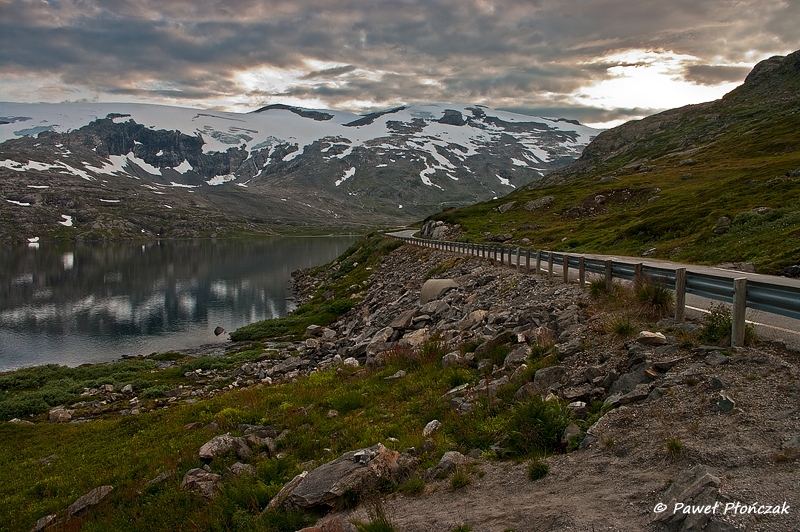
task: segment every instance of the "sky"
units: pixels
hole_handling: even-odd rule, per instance
[[[609,127],[670,108],[718,99],[741,83],[757,61],[800,49],[800,0],[789,0],[119,0],[0,0],[0,102],[134,102],[244,112],[277,103],[317,109],[336,109],[365,112],[411,104],[438,103],[477,104],[539,116],[574,119],[596,127]]]

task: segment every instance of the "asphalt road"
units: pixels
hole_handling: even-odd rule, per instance
[[[601,260],[611,260],[630,263],[641,263],[648,266],[672,269],[684,268],[688,271],[726,277],[733,279],[745,277],[750,280],[800,288],[800,279],[796,279],[745,272],[709,266],[684,264],[655,259],[609,255],[584,254],[583,257]],[[772,340],[784,342],[790,348],[800,351],[800,320],[749,308],[746,311],[746,321],[754,326],[758,336],[765,340]],[[720,301],[686,293],[686,315],[692,317],[696,317],[707,312],[712,305],[720,305]],[[406,237],[413,237],[417,230],[411,229],[387,233],[391,236]],[[561,278],[563,274],[560,265],[554,265],[554,278]],[[577,280],[578,272],[574,269],[570,269],[570,278]],[[587,278],[591,280],[591,274],[587,274]]]

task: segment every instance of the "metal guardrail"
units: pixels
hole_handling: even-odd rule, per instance
[[[634,262],[614,260],[603,260],[586,257],[579,254],[563,253],[519,247],[505,247],[501,245],[487,245],[393,236],[408,243],[486,258],[508,265],[535,271],[545,271],[552,277],[552,265],[562,266],[562,275],[567,281],[569,269],[579,270],[579,279],[584,280],[585,272],[605,276],[610,272],[610,276],[605,279],[609,287],[613,278],[633,280],[640,276],[655,284],[676,291],[676,319],[683,320],[685,293],[733,304],[733,324],[732,345],[742,345],[744,337],[744,316],[746,307],[795,319],[800,319],[800,288],[742,278],[734,279],[727,277],[689,271],[684,268],[673,269],[649,266]],[[567,269],[563,268],[566,259]]]

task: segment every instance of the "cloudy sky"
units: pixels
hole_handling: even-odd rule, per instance
[[[758,60],[800,49],[800,0],[171,0],[0,0],[0,101],[33,102],[89,101],[158,103],[245,112],[266,104],[281,103],[306,107],[367,111],[404,104],[441,102],[479,104],[542,116],[571,118],[601,127],[682,105],[717,99],[740,83]]]

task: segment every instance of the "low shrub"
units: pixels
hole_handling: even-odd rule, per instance
[[[532,454],[537,454],[553,452],[558,448],[561,437],[570,420],[569,415],[564,412],[559,402],[555,400],[545,401],[537,396],[530,400],[513,407],[507,428],[508,436],[507,444],[509,451],[519,456],[528,456]]]
[[[538,480],[545,477],[549,472],[549,465],[545,462],[539,459],[532,459],[528,465],[528,476],[529,480],[534,481]]]
[[[470,485],[472,481],[471,477],[467,471],[461,468],[458,468],[451,477],[450,482],[451,487],[454,491],[464,487]]]
[[[720,345],[726,345],[730,344],[732,333],[732,317],[731,310],[727,305],[720,303],[721,304],[711,306],[708,313],[704,316],[699,335],[703,341]],[[753,326],[749,324],[745,326],[745,344],[750,345],[757,343],[758,339]]]
[[[670,437],[666,443],[666,448],[669,455],[675,456],[683,452],[683,442],[677,437]]]
[[[649,318],[658,319],[668,316],[674,311],[674,298],[673,293],[670,289],[657,285],[646,280],[636,284],[634,291],[635,297],[640,307],[643,314]]]
[[[407,480],[400,484],[399,491],[405,495],[410,496],[420,495],[424,492],[426,483],[422,477],[418,475],[414,475],[407,479]]]

